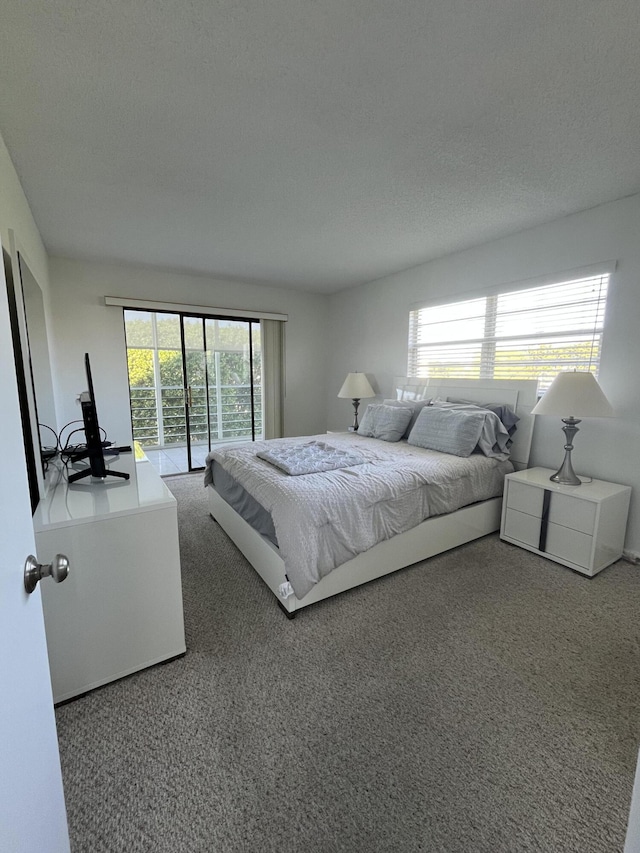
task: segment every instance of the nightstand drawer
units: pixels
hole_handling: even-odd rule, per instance
[[[577,496],[537,487],[522,483],[510,481],[507,496],[508,509],[516,510],[538,518],[542,517],[545,492],[549,494],[550,500],[549,518],[555,523],[565,527],[585,533],[591,534],[595,526],[597,508],[594,502],[582,500]]]
[[[595,527],[596,513],[596,504],[587,500],[582,500],[576,496],[554,492],[551,496],[550,515],[554,523],[584,533],[591,534]]]
[[[591,536],[576,530],[550,523],[547,529],[545,552],[546,555],[570,562],[586,569],[591,565],[591,556],[593,541]]]
[[[582,532],[550,522],[547,526],[544,548],[540,553],[553,558],[558,558],[576,565],[587,568],[590,564],[592,545],[592,537]],[[508,508],[505,514],[505,519],[503,535],[509,538],[536,549],[540,547],[541,520],[533,516]]]
[[[542,514],[544,491],[534,486],[514,481],[510,481],[508,487],[508,494],[507,499],[509,509],[513,509],[523,513],[540,518]]]
[[[539,547],[541,519],[532,515],[508,508],[506,509],[505,520],[503,531],[503,535],[516,540],[537,549]]]

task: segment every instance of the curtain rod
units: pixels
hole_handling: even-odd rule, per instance
[[[166,302],[111,296],[104,296],[105,304],[109,306],[156,311],[163,311],[173,313],[185,313],[209,316],[217,316],[273,320],[285,322],[288,320],[288,315],[279,313],[215,307],[180,303]]]

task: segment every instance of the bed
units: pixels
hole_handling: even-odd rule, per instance
[[[507,453],[475,453],[462,457],[410,444],[412,438],[394,442],[347,432],[232,445],[214,449],[208,458],[205,478],[210,513],[236,545],[277,598],[277,602],[290,618],[307,606],[500,529],[503,475],[528,465],[537,387],[536,381],[454,380],[439,382],[401,378],[395,380],[394,403],[399,407],[415,406],[409,432],[427,399],[435,402],[436,407],[460,408],[497,403],[514,411],[519,419]],[[257,458],[257,454],[295,453],[312,449],[325,454],[328,450],[354,464],[338,463],[322,473],[291,477],[276,466],[283,460]],[[348,507],[341,506],[342,494],[350,494]],[[378,507],[389,505],[383,517]],[[363,489],[364,475],[372,481]]]

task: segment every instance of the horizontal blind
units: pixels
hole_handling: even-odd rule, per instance
[[[410,311],[408,375],[418,377],[449,378],[538,379],[538,393],[543,393],[560,370],[573,369],[592,371],[597,376],[600,356],[609,273],[578,278],[548,285],[501,293],[459,302],[417,308]]]

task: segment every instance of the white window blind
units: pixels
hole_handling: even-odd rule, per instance
[[[408,376],[445,378],[538,379],[538,393],[543,393],[560,370],[574,369],[590,371],[597,375],[600,356],[609,277],[608,273],[575,278],[551,284],[489,295],[460,302],[422,307],[410,310]]]

